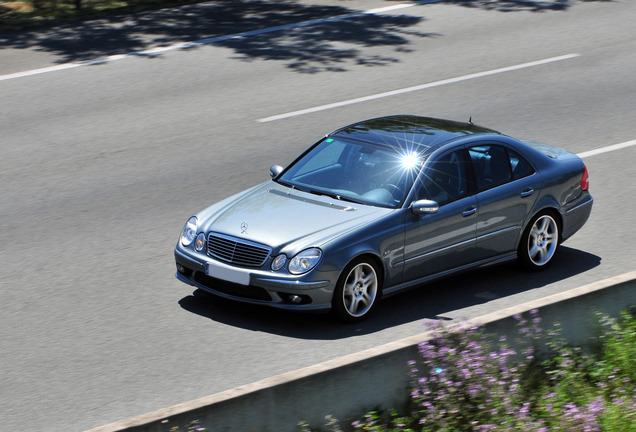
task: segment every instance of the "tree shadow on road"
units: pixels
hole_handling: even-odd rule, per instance
[[[365,48],[384,46],[395,47],[397,52],[403,52],[411,37],[425,37],[430,35],[407,29],[422,21],[421,17],[405,15],[385,15],[363,14],[343,6],[323,5],[304,5],[292,0],[268,1],[217,0],[213,2],[155,10],[134,14],[112,14],[98,20],[69,22],[47,28],[0,33],[0,46],[13,49],[28,48],[55,54],[59,63],[97,59],[110,55],[132,53],[183,42],[194,42],[209,39],[216,39],[212,44],[233,49],[240,58],[245,60],[258,59],[286,61],[289,68],[301,72],[338,71],[346,70],[345,61],[371,66],[391,64],[400,61],[394,56],[381,56],[365,53]],[[287,28],[245,37],[221,38],[227,36],[302,23],[309,21],[319,21],[311,26],[299,28]],[[347,19],[334,19],[347,14]]]
[[[288,67],[300,72],[311,73],[322,71],[346,71],[346,60],[358,65],[380,66],[399,62],[397,57],[364,53],[365,48],[384,46],[392,46],[399,52],[408,52],[408,37],[430,37],[435,35],[406,29],[418,23],[423,19],[406,15],[388,16],[366,14],[348,17],[347,19],[316,24],[296,30],[270,33],[244,38],[231,39],[215,44],[233,49],[240,59],[248,61],[258,59],[287,61]]]
[[[227,300],[196,290],[193,295],[182,298],[179,303],[183,309],[214,321],[253,331],[272,333],[294,338],[314,340],[334,340],[372,333],[420,320],[451,320],[459,317],[450,315],[454,312],[550,285],[588,271],[600,265],[601,258],[586,252],[562,246],[556,259],[549,269],[539,273],[528,273],[519,269],[516,265],[502,265],[460,275],[416,288],[380,301],[374,315],[364,322],[352,325],[341,324],[328,315],[311,314],[285,311]]]
[[[415,37],[433,37],[439,35],[410,29],[423,21],[422,17],[405,14],[366,14],[344,6],[346,1],[337,5],[301,4],[294,0],[216,0],[210,2],[158,9],[150,9],[136,13],[124,12],[107,14],[99,19],[84,21],[76,20],[34,29],[0,33],[0,48],[29,49],[50,53],[56,56],[56,63],[96,60],[111,55],[139,53],[151,59],[158,54],[143,54],[146,50],[181,43],[208,40],[210,44],[233,49],[239,59],[247,61],[259,59],[285,61],[287,67],[298,72],[345,71],[351,65],[380,66],[398,63],[400,55],[409,51],[409,42]],[[501,12],[528,11],[534,12],[566,10],[580,2],[606,2],[615,0],[447,0],[439,3]],[[395,55],[385,53],[381,55],[369,49],[382,46],[393,48]],[[262,31],[283,26],[291,27],[243,37],[241,33]],[[294,24],[318,21],[310,26],[292,27]]]
[[[450,4],[454,4],[467,7],[504,12],[511,12],[528,11],[533,12],[556,11],[564,11],[578,3],[593,2],[611,2],[615,0],[448,0],[443,3]]]

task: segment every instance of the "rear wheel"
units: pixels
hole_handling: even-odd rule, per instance
[[[552,212],[545,211],[535,215],[525,230],[518,249],[518,254],[521,264],[527,269],[533,271],[538,271],[548,267],[552,260],[559,246],[559,226],[555,217]]]
[[[377,302],[381,287],[381,282],[379,278],[379,270],[374,262],[368,258],[361,258],[353,261],[344,269],[339,279],[334,295],[332,306],[334,312],[340,320],[347,322],[356,322],[364,320],[370,313]]]

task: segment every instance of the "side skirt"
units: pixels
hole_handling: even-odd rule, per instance
[[[419,285],[425,284],[472,270],[485,267],[511,262],[517,259],[517,252],[513,252],[466,265],[415,280],[400,284],[389,288],[385,288],[382,293],[382,298],[387,297],[415,287]]]

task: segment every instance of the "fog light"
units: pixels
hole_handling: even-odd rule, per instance
[[[290,295],[289,298],[289,300],[293,303],[297,304],[301,303],[302,299],[300,296],[296,295]]]
[[[179,273],[183,273],[185,272],[185,268],[181,265],[177,265],[177,269]]]

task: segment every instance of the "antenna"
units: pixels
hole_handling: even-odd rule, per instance
[[[472,115],[469,119],[469,122],[468,123],[472,124]]]

